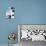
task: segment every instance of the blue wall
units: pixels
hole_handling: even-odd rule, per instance
[[[8,43],[7,35],[8,36],[9,32],[16,32],[17,34],[18,30],[17,30],[17,26],[18,24],[46,24],[46,0],[14,0],[13,1],[11,0],[11,2],[7,0],[0,0],[0,43]],[[15,17],[16,19],[13,20],[10,20],[5,18],[5,13],[8,7],[14,5],[15,8],[16,9]],[[17,39],[16,39],[16,42],[17,42]],[[11,2],[13,2],[11,3]]]

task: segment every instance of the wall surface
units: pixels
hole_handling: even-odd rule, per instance
[[[21,30],[28,30],[26,29],[31,30],[38,30],[36,29],[40,30],[44,30],[43,31],[45,30],[46,32],[46,25],[22,25],[20,26]]]
[[[7,39],[9,32],[16,32],[17,35],[18,30],[17,29],[17,25],[20,24],[46,24],[46,0],[0,0],[0,44],[3,44],[8,43],[8,39]],[[6,19],[5,17],[5,13],[7,9],[9,6],[14,6],[16,11],[15,16],[16,19],[12,20]],[[17,40],[16,38],[16,42],[17,44]]]

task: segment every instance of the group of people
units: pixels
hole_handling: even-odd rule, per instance
[[[6,17],[9,19],[11,19],[15,17],[15,8],[13,7],[8,7],[8,10],[6,12]]]

